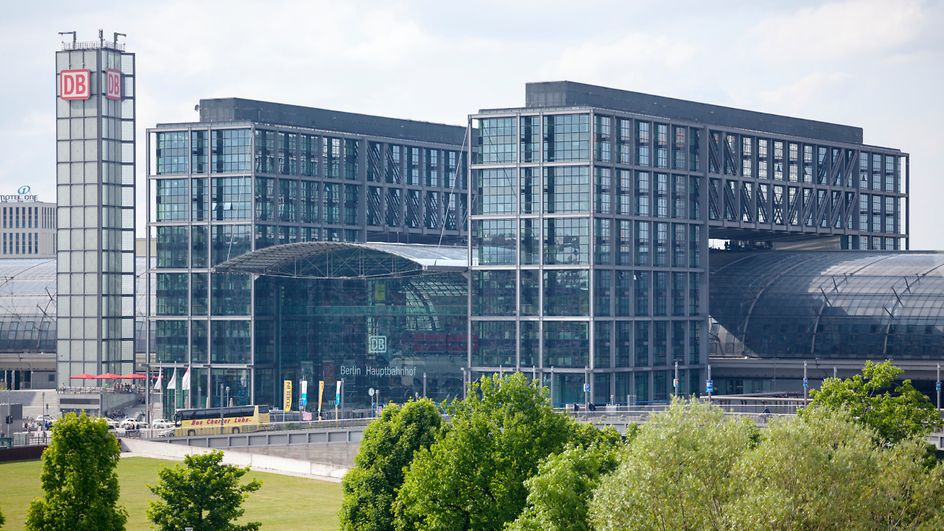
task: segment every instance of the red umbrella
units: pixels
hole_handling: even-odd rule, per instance
[[[121,378],[121,376],[113,373],[105,373],[103,374],[97,375],[93,378],[100,379],[107,379],[112,380]]]
[[[120,379],[146,379],[146,376],[142,374],[133,373],[130,373],[126,374],[120,375]]]
[[[98,376],[86,373],[81,373],[83,374],[73,375],[70,377],[73,379],[96,379],[97,377]]]

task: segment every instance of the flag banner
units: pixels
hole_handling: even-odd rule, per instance
[[[186,371],[181,380],[181,390],[188,391],[190,390],[191,370],[189,366]]]
[[[177,371],[176,367],[166,387],[167,390],[176,390]]]
[[[300,382],[301,384],[299,403],[300,410],[304,409],[307,405],[307,390],[308,384],[307,380],[303,380]]]
[[[163,383],[163,372],[159,370],[158,377],[155,384],[153,389],[157,391],[162,391]]]
[[[318,409],[319,420],[321,416],[324,387],[324,381],[320,379],[319,384],[319,389],[318,404],[317,411]]]
[[[340,380],[336,381],[336,389],[335,400],[336,406],[340,405],[341,401],[342,386],[342,382],[343,381]]]
[[[293,386],[292,385],[292,380],[284,380],[283,385],[283,411],[290,411],[292,407],[293,400],[292,393]]]

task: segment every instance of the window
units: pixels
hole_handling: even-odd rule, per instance
[[[603,116],[595,115],[595,155],[594,160],[606,162],[612,160],[611,151],[612,124],[613,118],[608,116]]]
[[[589,169],[585,166],[571,166],[567,167],[546,167],[544,177],[545,213],[584,212],[588,212],[590,208],[590,198]]]
[[[473,171],[473,184],[475,197],[474,204],[474,214],[493,214],[512,213],[516,212],[515,171],[512,167],[497,169],[477,170]]]
[[[251,156],[250,148],[251,146],[249,129],[222,129],[224,130],[212,130],[211,166],[214,172],[244,172],[250,170]]]
[[[544,315],[549,316],[584,316],[589,315],[589,272],[585,270],[544,270]]]
[[[158,132],[156,136],[157,147],[156,148],[156,167],[158,175],[167,174],[186,173],[188,168],[188,133],[185,131],[177,132]]]
[[[587,264],[589,260],[589,220],[584,218],[544,218],[544,258],[545,264]]]
[[[156,221],[186,221],[189,217],[189,206],[190,200],[187,179],[159,179],[156,183]]]
[[[485,164],[512,163],[516,161],[516,120],[513,116],[503,118],[485,118],[477,120],[474,126],[478,133],[476,148],[473,153],[475,157],[475,162]]]
[[[494,265],[501,264],[508,265],[515,264],[517,236],[515,232],[515,220],[491,220],[473,221],[472,225],[473,249],[473,265]]]
[[[544,117],[544,160],[547,162],[589,160],[590,135],[588,114],[576,114],[574,115],[552,115]]]
[[[650,163],[650,123],[646,122],[637,122],[637,164],[643,166],[648,166]]]
[[[217,177],[212,179],[212,199],[211,208],[214,220],[250,220],[251,194],[251,182],[249,177]]]
[[[521,162],[540,162],[540,157],[539,151],[541,144],[541,118],[538,116],[521,116]]]

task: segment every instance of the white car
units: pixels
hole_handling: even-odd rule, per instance
[[[129,417],[121,421],[119,427],[126,430],[137,430],[140,426],[137,420]]]
[[[164,419],[157,419],[152,422],[152,428],[157,430],[174,428],[174,422]]]

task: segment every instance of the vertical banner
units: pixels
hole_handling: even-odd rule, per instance
[[[340,405],[341,401],[342,386],[342,382],[343,381],[340,380],[336,381],[336,389],[335,400],[336,406]]]
[[[307,390],[308,384],[307,380],[303,380],[299,383],[301,383],[299,403],[299,409],[302,410],[306,408],[307,404]]]
[[[317,411],[318,409],[319,420],[321,419],[322,403],[323,399],[324,387],[324,381],[319,379],[319,387],[318,404]]]
[[[293,389],[291,380],[284,380],[283,387],[283,411],[290,411],[292,406],[292,389]]]

